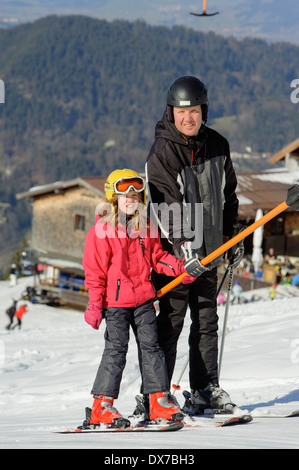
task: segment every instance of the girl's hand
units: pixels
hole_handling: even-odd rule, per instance
[[[89,302],[89,306],[87,310],[85,311],[84,316],[85,321],[93,328],[97,330],[98,330],[101,323],[103,317],[102,312],[102,308],[100,302]]]

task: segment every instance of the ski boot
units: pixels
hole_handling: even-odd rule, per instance
[[[183,421],[184,415],[181,411],[178,405],[169,394],[169,391],[161,391],[163,392],[158,392],[150,394],[149,400],[149,404],[150,420],[159,420],[164,419],[171,422]]]
[[[130,426],[130,421],[123,417],[113,406],[114,398],[109,396],[101,395],[94,395],[94,401],[92,409],[86,407],[86,419],[83,424],[83,426],[78,428],[88,428],[92,427],[95,428],[102,425],[112,428],[122,428]]]
[[[210,403],[210,407],[214,413],[233,414],[235,409],[237,408],[237,405],[233,403],[228,393],[223,390],[219,385],[211,384],[207,384],[209,385],[199,392],[209,399]],[[192,393],[191,395],[191,401],[192,399]]]
[[[183,391],[183,395],[185,399],[185,402],[183,408],[182,406],[182,411],[188,415],[191,416],[200,416],[206,413],[204,411],[211,408],[210,401],[209,399],[202,394],[197,390],[193,391],[192,389],[191,393],[187,391]]]
[[[141,419],[145,421],[149,421],[150,419],[149,404],[149,395],[144,394],[146,395],[137,395],[135,396],[136,404],[135,410],[133,412],[133,416]]]
[[[210,413],[221,414],[233,414],[236,409],[238,408],[236,404],[233,403],[228,393],[221,388],[217,385],[213,384],[208,384],[204,389],[196,390],[191,390],[191,394],[186,391],[182,392],[185,398],[185,403],[182,409],[186,413],[192,416],[198,416],[207,413],[210,409]]]

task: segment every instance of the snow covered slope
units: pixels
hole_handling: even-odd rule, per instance
[[[116,434],[112,435],[58,435],[50,431],[80,425],[84,418],[84,408],[92,404],[90,391],[102,353],[104,322],[98,332],[85,324],[82,312],[65,309],[59,309],[28,303],[29,311],[23,318],[23,329],[10,331],[5,329],[8,319],[4,312],[14,298],[19,298],[25,286],[32,283],[31,277],[20,280],[16,287],[10,288],[8,282],[0,281],[0,371],[1,377],[0,400],[0,448],[52,449],[57,448],[102,448],[110,455],[113,449],[156,449],[164,452],[179,449],[189,449],[188,454],[203,448],[299,448],[299,418],[280,419],[274,418],[256,418],[248,425],[226,428],[214,428],[205,425],[208,419],[203,419],[203,428],[183,429],[177,432],[160,435],[156,433],[140,435]],[[230,307],[221,376],[221,385],[241,408],[252,412],[252,416],[277,412],[287,412],[299,408],[299,314],[298,299],[283,287],[279,287],[277,298],[273,301],[268,300],[268,292],[264,290],[257,292],[263,300]],[[135,406],[135,396],[139,391],[140,382],[136,346],[132,336],[119,399],[114,404],[124,415],[131,414]],[[186,359],[189,322],[188,318],[180,340],[174,380],[178,377]],[[188,389],[188,373],[186,372],[181,382],[182,390]],[[219,308],[220,340],[222,327],[224,308]],[[181,406],[184,400],[179,390],[176,394]]]

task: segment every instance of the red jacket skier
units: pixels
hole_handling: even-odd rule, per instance
[[[16,312],[15,315],[19,321],[20,320],[21,320],[23,316],[27,311],[27,307],[25,303],[23,306],[22,304]]]
[[[27,312],[27,304],[24,304],[20,306],[16,312],[15,311],[14,317],[16,317],[18,322],[13,328],[13,329],[18,326],[19,326],[19,330],[21,328],[22,320],[23,315]]]

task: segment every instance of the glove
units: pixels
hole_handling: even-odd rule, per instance
[[[197,277],[201,275],[201,274],[205,272],[210,271],[211,268],[207,266],[203,266],[200,261],[196,252],[191,246],[191,242],[189,241],[184,243],[181,246],[181,250],[183,257],[183,261],[184,267],[186,271],[189,275],[193,277]]]
[[[184,276],[182,280],[182,284],[189,284],[193,282],[198,278],[193,276],[187,275],[189,276]]]
[[[93,328],[97,330],[98,330],[101,323],[103,317],[102,312],[102,308],[100,302],[89,302],[89,306],[87,310],[85,311],[84,316],[85,321]]]
[[[234,268],[238,267],[244,255],[244,239],[243,239],[231,248],[228,251],[227,255],[229,262],[229,266],[233,267]],[[240,224],[235,224],[233,233],[232,238],[245,229],[247,227]]]

